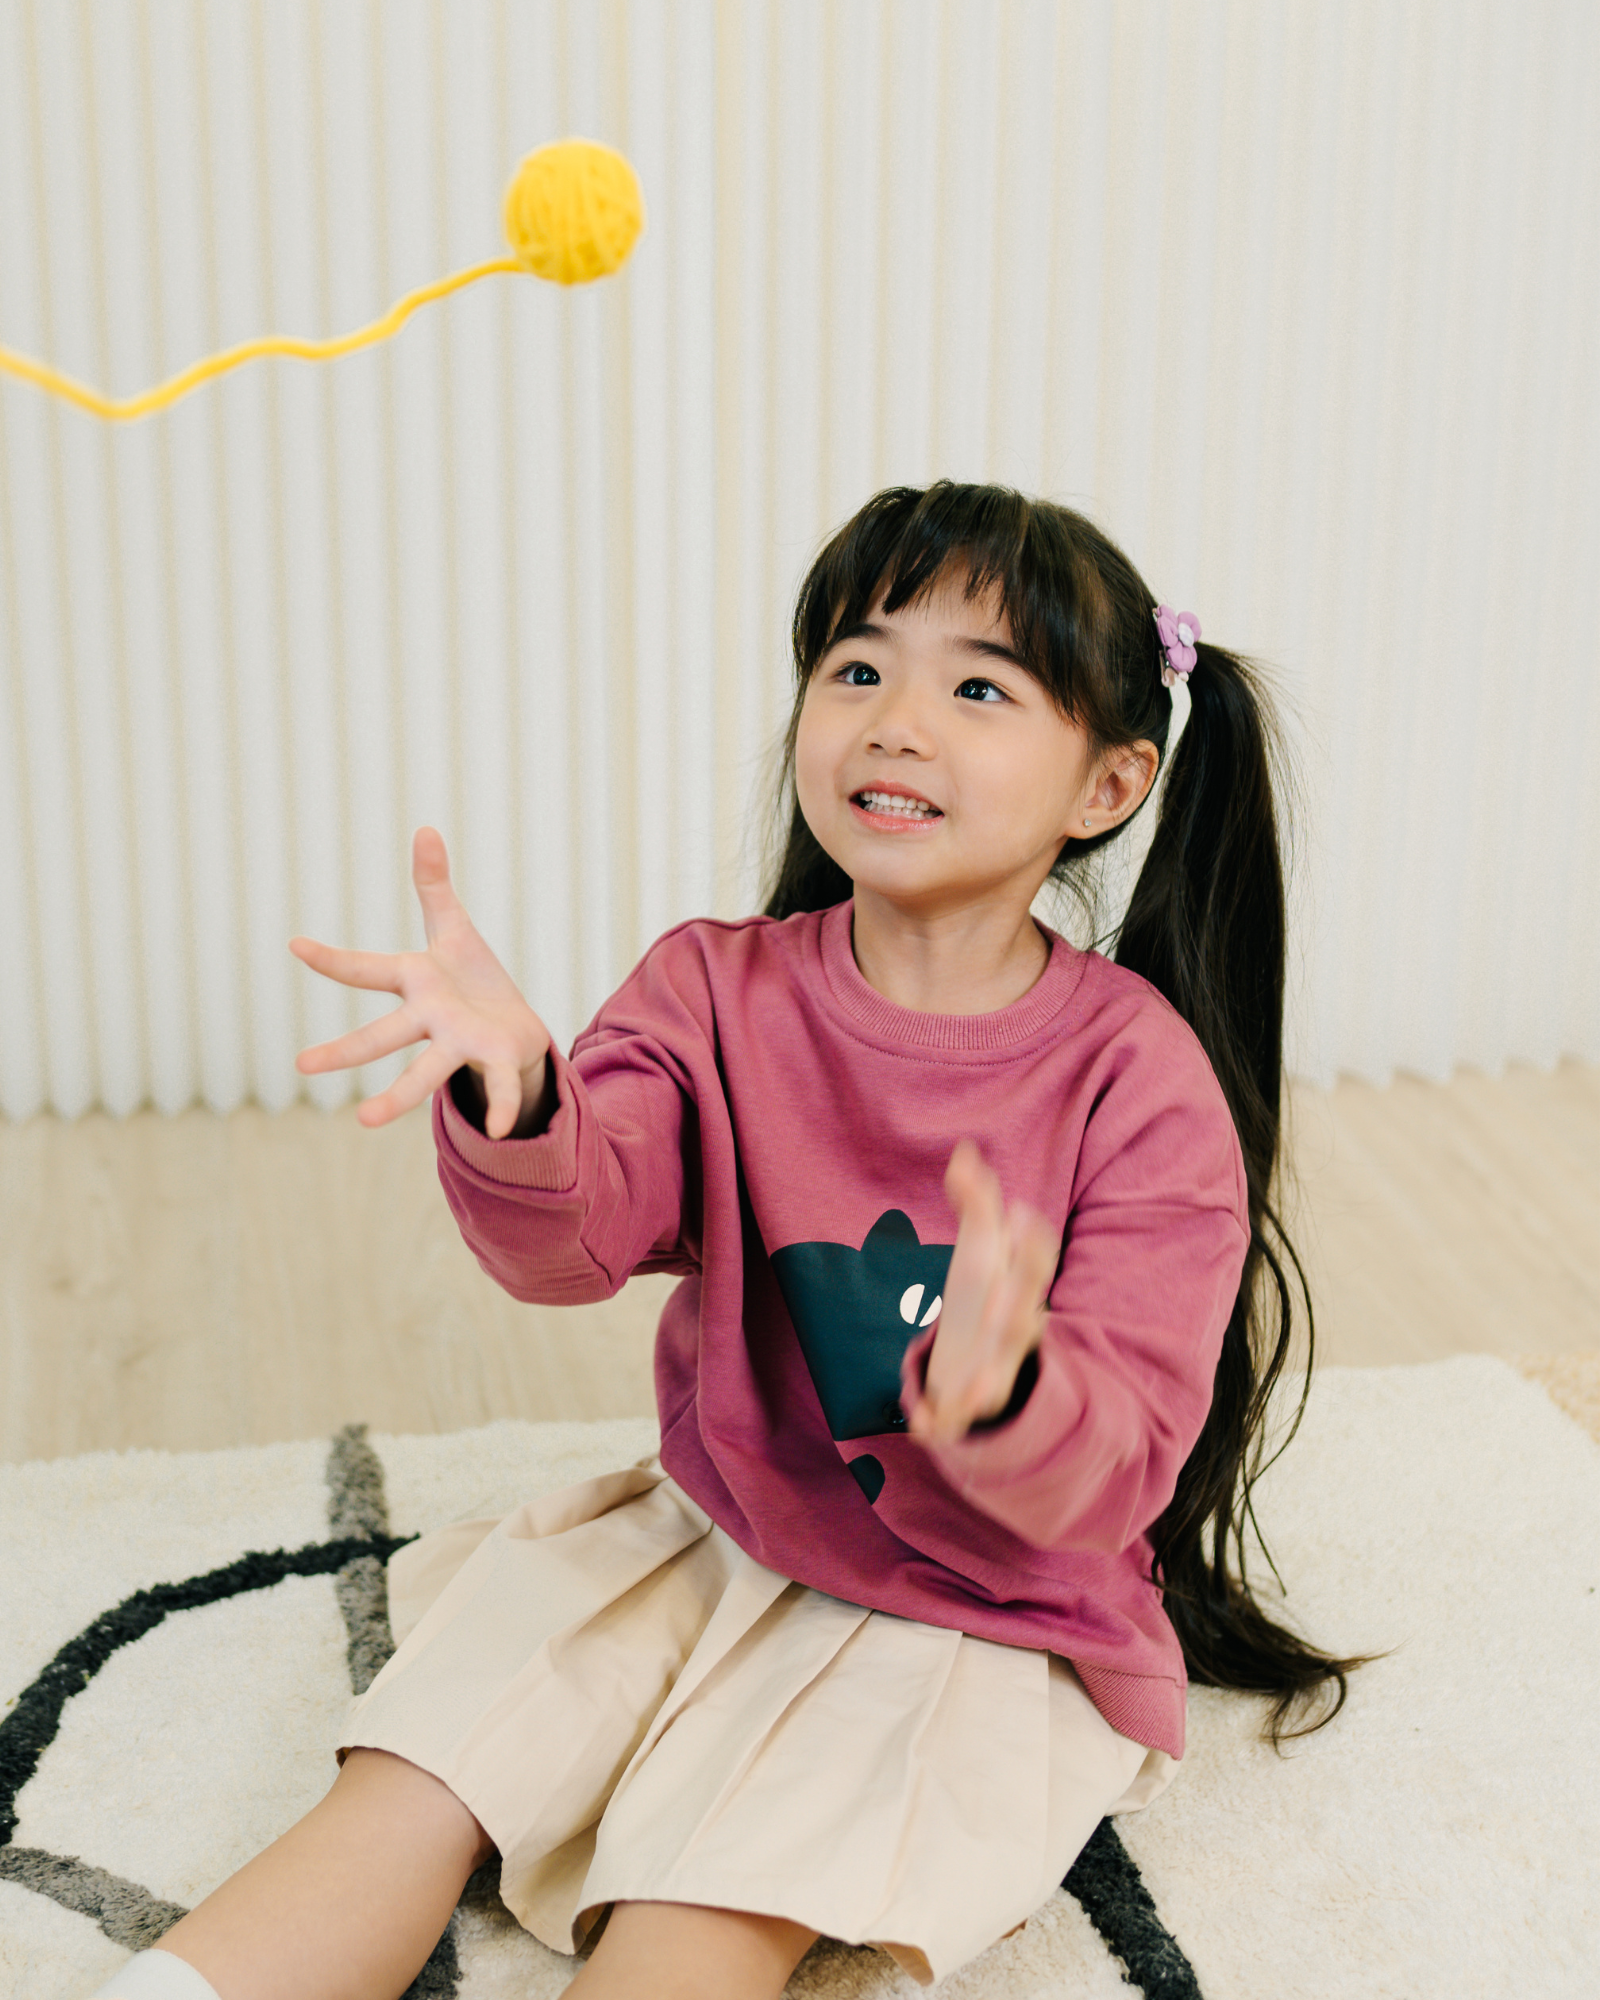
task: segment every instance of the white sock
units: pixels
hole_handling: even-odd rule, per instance
[[[215,1990],[199,1971],[171,1952],[152,1948],[137,1953],[89,1996],[87,2000],[221,2000]]]

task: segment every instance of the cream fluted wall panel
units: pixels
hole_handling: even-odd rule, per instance
[[[93,0],[0,0],[0,339],[122,393],[257,331],[336,332],[365,322],[408,287],[498,251],[501,187],[522,152],[573,131],[621,146],[641,172],[650,226],[622,277],[578,292],[495,279],[417,317],[391,345],[324,368],[262,363],[135,427],[111,429],[0,378],[0,1109],[339,1101],[344,1081],[300,1082],[292,1053],[357,1016],[283,950],[296,929],[385,949],[416,940],[406,841],[422,821],[445,830],[468,907],[565,1040],[659,931],[687,915],[755,906],[762,770],[787,708],[785,630],[795,584],[822,535],[880,484],[945,475],[1004,479],[1085,507],[1127,547],[1161,598],[1198,609],[1210,636],[1276,664],[1301,767],[1293,1059],[1312,1076],[1600,1057],[1600,732],[1590,594],[1600,552],[1600,11],[1577,0]]]

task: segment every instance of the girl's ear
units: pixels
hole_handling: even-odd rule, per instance
[[[1108,752],[1092,789],[1085,800],[1085,811],[1093,817],[1095,832],[1103,831],[1129,817],[1143,801],[1154,781],[1159,765],[1159,753],[1154,744],[1142,740]]]

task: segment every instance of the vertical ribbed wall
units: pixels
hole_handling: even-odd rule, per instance
[[[283,949],[294,930],[387,949],[414,940],[407,834],[424,820],[443,827],[467,906],[565,1039],[655,933],[688,914],[753,907],[752,796],[786,707],[784,629],[795,583],[821,534],[881,483],[998,477],[1087,507],[1125,544],[1161,598],[1200,611],[1208,636],[1279,663],[1303,758],[1296,1060],[1314,1075],[1600,1055],[1600,720],[1592,579],[1600,558],[1600,13],[1586,0],[1100,0],[0,0],[0,340],[123,393],[253,332],[348,330],[421,281],[498,251],[501,187],[521,153],[572,131],[620,145],[642,175],[650,229],[622,278],[577,292],[496,278],[420,315],[393,344],[328,367],[258,364],[133,427],[110,428],[0,377],[0,1109],[283,1104],[300,1090],[291,1055],[353,1017]]]

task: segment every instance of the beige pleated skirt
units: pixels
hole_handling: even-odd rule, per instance
[[[790,1581],[752,1560],[652,1461],[548,1495],[502,1518],[460,1523],[398,1551],[388,1569],[397,1651],[350,1713],[338,1746],[386,1749],[437,1776],[470,1808],[500,1850],[502,1899],[521,1924],[552,1948],[573,1952],[613,1901],[671,1901],[778,1915],[848,1943],[878,1946],[923,1984],[954,1970],[1028,1917],[1052,1892],[1103,1815],[1143,1805],[1169,1782],[1175,1760],[1121,1736],[1099,1715],[1067,1661],[853,1605]]]

